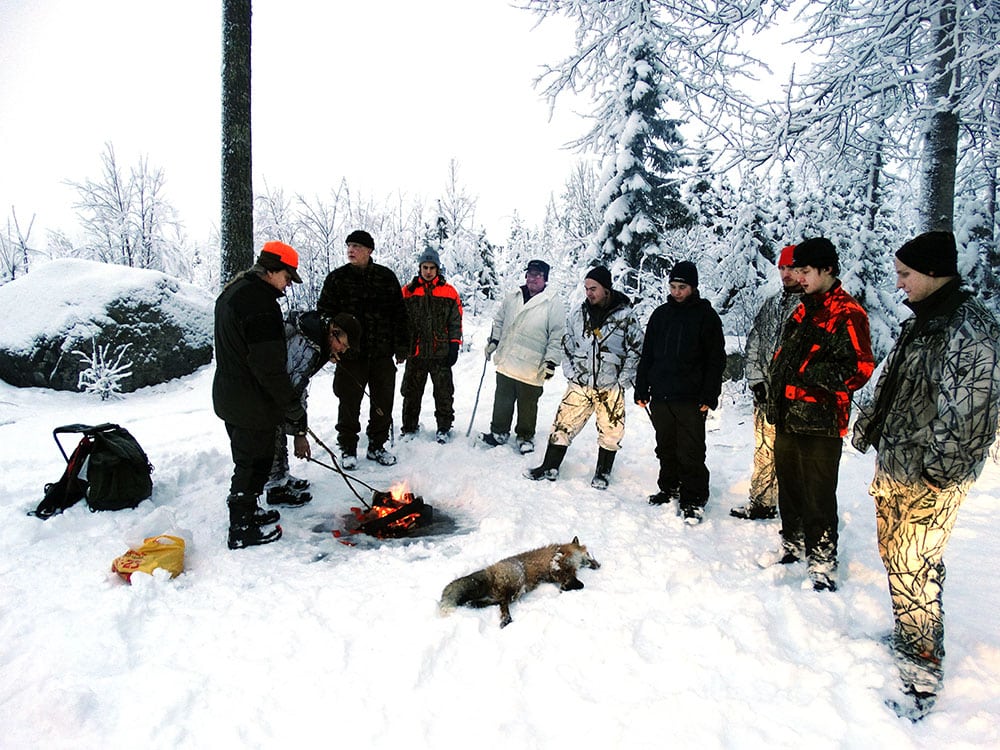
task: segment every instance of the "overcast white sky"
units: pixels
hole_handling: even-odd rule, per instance
[[[564,106],[549,123],[548,108],[531,85],[542,63],[559,61],[572,47],[572,28],[550,23],[532,31],[534,17],[499,0],[366,0],[335,2],[308,0],[253,0],[253,131],[255,192],[267,185],[310,196],[324,194],[345,176],[352,188],[380,198],[400,192],[431,198],[443,191],[450,158],[459,161],[459,178],[479,200],[478,218],[496,242],[503,239],[512,209],[530,221],[540,221],[550,191],[560,191],[577,156],[561,147],[587,127]],[[0,0],[0,214],[6,221],[13,205],[23,226],[35,215],[34,245],[44,246],[43,228],[76,232],[71,206],[76,193],[63,182],[99,178],[104,143],[113,143],[120,164],[130,168],[143,155],[166,172],[166,194],[195,240],[205,240],[219,213],[221,1],[211,0]]]

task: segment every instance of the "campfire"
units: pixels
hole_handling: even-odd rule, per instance
[[[424,502],[422,497],[415,497],[404,484],[395,486],[388,492],[374,491],[370,507],[364,509],[357,507],[351,507],[353,523],[346,531],[337,530],[332,533],[338,538],[346,534],[366,534],[379,539],[398,538],[407,536],[417,529],[430,524],[433,519],[433,508]]]

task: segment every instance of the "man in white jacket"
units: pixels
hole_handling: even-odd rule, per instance
[[[562,304],[547,284],[550,267],[543,260],[530,260],[526,268],[525,285],[505,297],[495,317],[490,337],[485,350],[487,361],[495,354],[496,384],[490,432],[481,434],[480,441],[494,447],[507,443],[516,404],[517,410],[515,432],[518,450],[523,454],[533,453],[538,401],[542,393],[544,381],[553,376],[562,356],[561,342],[565,324],[565,312]]]

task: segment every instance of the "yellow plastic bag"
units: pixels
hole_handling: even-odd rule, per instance
[[[162,568],[170,572],[172,578],[183,572],[185,541],[180,537],[167,535],[146,538],[138,549],[130,549],[124,554],[115,559],[112,564],[112,570],[130,582],[132,573],[139,571],[151,574],[154,569]]]

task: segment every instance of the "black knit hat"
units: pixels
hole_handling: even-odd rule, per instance
[[[839,258],[835,247],[831,241],[823,236],[804,240],[795,246],[793,253],[793,261],[792,266],[797,268],[808,266],[818,269],[831,267],[839,271]]]
[[[934,277],[946,277],[958,275],[956,242],[952,232],[938,230],[924,233],[907,242],[894,255],[904,264],[910,268],[923,274]]]
[[[678,261],[671,269],[669,276],[669,282],[679,282],[688,284],[693,287],[697,287],[699,282],[698,272],[695,264],[689,261]]]
[[[597,266],[590,269],[584,279],[590,279],[595,281],[608,290],[612,290],[612,279],[610,271],[605,266]]]
[[[348,346],[355,347],[359,345],[361,333],[361,326],[358,320],[352,315],[348,313],[338,313],[332,318],[331,322],[345,333],[348,338]]]
[[[367,232],[363,230],[355,230],[348,235],[344,244],[358,244],[370,249],[370,250],[374,250],[375,246],[372,236]]]

